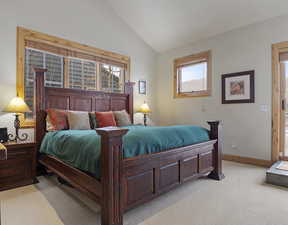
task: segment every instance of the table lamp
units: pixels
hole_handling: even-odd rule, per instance
[[[9,141],[15,141],[17,142],[18,140],[23,141],[27,140],[28,136],[26,133],[23,133],[21,139],[19,136],[20,122],[19,117],[20,113],[22,113],[31,112],[31,111],[23,99],[17,96],[18,97],[13,98],[8,105],[4,108],[3,112],[14,113],[15,113],[15,119],[14,123],[15,131],[15,137],[13,137],[13,134],[8,134],[9,138]]]
[[[151,112],[151,111],[147,103],[145,101],[140,107],[139,111],[137,111],[143,113],[144,117],[144,126],[147,126],[147,114]]]

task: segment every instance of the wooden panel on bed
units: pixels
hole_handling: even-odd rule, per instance
[[[125,195],[125,205],[132,205],[136,203],[140,199],[144,199],[151,196],[155,193],[154,177],[154,175],[155,177],[153,168],[152,170],[145,171],[133,176],[129,176],[125,181],[124,185],[126,190]]]
[[[102,112],[111,110],[110,109],[110,97],[105,95],[103,95],[95,97],[95,111]]]
[[[43,108],[51,108],[64,109],[76,111],[108,111],[125,110],[129,113],[131,111],[129,107],[128,98],[129,94],[125,93],[107,93],[92,91],[86,91],[75,89],[53,88],[44,88],[45,92],[46,104]]]
[[[53,94],[49,95],[49,101],[46,102],[46,107],[49,108],[61,109],[65,110],[69,110],[70,106],[69,108],[70,99],[69,96],[60,96],[55,93],[56,94]]]
[[[213,158],[212,154],[212,150],[210,150],[210,151],[199,154],[199,171],[200,173],[204,173],[208,171],[213,169],[212,164],[212,156]]]
[[[191,179],[197,175],[198,171],[198,164],[199,166],[198,160],[198,156],[196,153],[194,156],[188,157],[181,162],[181,181],[184,182],[190,179]]]
[[[189,180],[197,178],[206,174],[214,170],[212,158],[213,157],[212,153],[216,140],[206,142],[181,148],[173,149],[166,151],[143,156],[139,156],[134,158],[125,159],[123,167],[125,172],[124,185],[124,194],[125,198],[124,203],[124,209],[127,210],[135,206],[154,198],[163,193],[168,191],[177,186]],[[145,160],[146,156],[150,160]]]
[[[73,109],[75,111],[93,111],[94,107],[93,106],[93,100],[95,100],[91,97],[79,97],[73,96],[71,97],[70,98],[70,102],[69,109]]]
[[[168,190],[174,186],[179,184],[180,182],[180,170],[179,165],[180,167],[179,161],[175,161],[177,162],[170,163],[166,165],[159,168],[160,171],[159,176],[159,191],[164,191],[168,189]]]
[[[112,111],[116,111],[120,110],[127,109],[127,97],[125,96],[112,96],[111,99],[111,109]]]

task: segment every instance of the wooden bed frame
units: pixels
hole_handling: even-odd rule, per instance
[[[101,225],[123,225],[123,213],[131,208],[148,201],[173,188],[189,180],[195,179],[203,176],[207,176],[213,179],[220,180],[224,178],[222,171],[221,154],[222,145],[221,140],[219,121],[208,122],[210,126],[210,141],[142,156],[138,156],[133,158],[123,159],[122,148],[122,138],[129,130],[120,128],[111,129],[103,128],[95,130],[101,137],[101,181],[51,156],[39,154],[39,163],[65,180],[73,186],[86,194],[101,205]],[[107,93],[101,92],[59,88],[44,87],[44,79],[45,69],[35,69],[36,77],[35,99],[36,119],[35,137],[39,149],[46,130],[46,108],[53,108],[80,111],[98,111],[121,110],[126,109],[133,122],[133,83],[129,82],[125,84],[124,93]]]

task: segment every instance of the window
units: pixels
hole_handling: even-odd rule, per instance
[[[18,27],[17,30],[17,92],[19,96],[25,99],[32,112],[25,114],[25,118],[20,118],[22,127],[33,127],[34,123],[33,119],[34,113],[34,80],[35,80],[33,68],[38,67],[47,69],[45,76],[45,87],[68,88],[72,88],[86,90],[99,90],[107,92],[113,92],[120,93],[124,92],[124,83],[129,80],[130,59],[129,57],[106,51],[85,45],[37,32]]]
[[[194,55],[187,56],[174,60],[174,97],[192,97],[207,96],[211,95],[211,55],[209,50],[208,52],[204,52]]]
[[[25,65],[24,63],[25,69],[24,77],[25,91],[24,89],[25,95],[25,101],[29,107],[32,111],[32,113],[27,113],[25,117],[33,118],[34,88],[34,80],[35,80],[33,68],[36,67],[47,68],[47,72],[45,78],[45,86],[50,87],[63,87],[63,57],[61,56],[55,55],[45,52],[29,48],[25,48]]]
[[[90,90],[101,90],[107,92],[115,92],[120,93],[124,91],[124,70],[123,68],[107,64],[103,64],[98,62],[79,58],[66,57],[48,52],[30,48],[25,48],[25,72],[24,76],[25,92],[25,100],[32,111],[31,113],[26,113],[26,118],[33,118],[34,88],[34,80],[35,80],[33,68],[38,67],[47,69],[45,76],[45,87],[53,87],[62,88],[64,87],[76,89]],[[99,85],[97,85],[97,66],[101,67],[100,77],[101,81]],[[66,72],[65,70],[65,62],[69,64]],[[67,75],[65,83],[64,73],[68,74]],[[98,89],[97,86],[101,87]]]
[[[113,92],[123,92],[124,88],[123,83],[124,85],[124,70],[119,67],[109,65],[105,64],[101,64],[101,88],[102,91]]]

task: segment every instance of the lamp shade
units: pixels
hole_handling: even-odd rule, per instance
[[[18,113],[22,113],[31,112],[30,108],[28,106],[23,99],[19,97],[16,97],[12,99],[8,105],[4,108],[3,112]]]
[[[151,112],[151,111],[147,103],[145,101],[140,107],[139,112],[143,113],[147,113]]]

